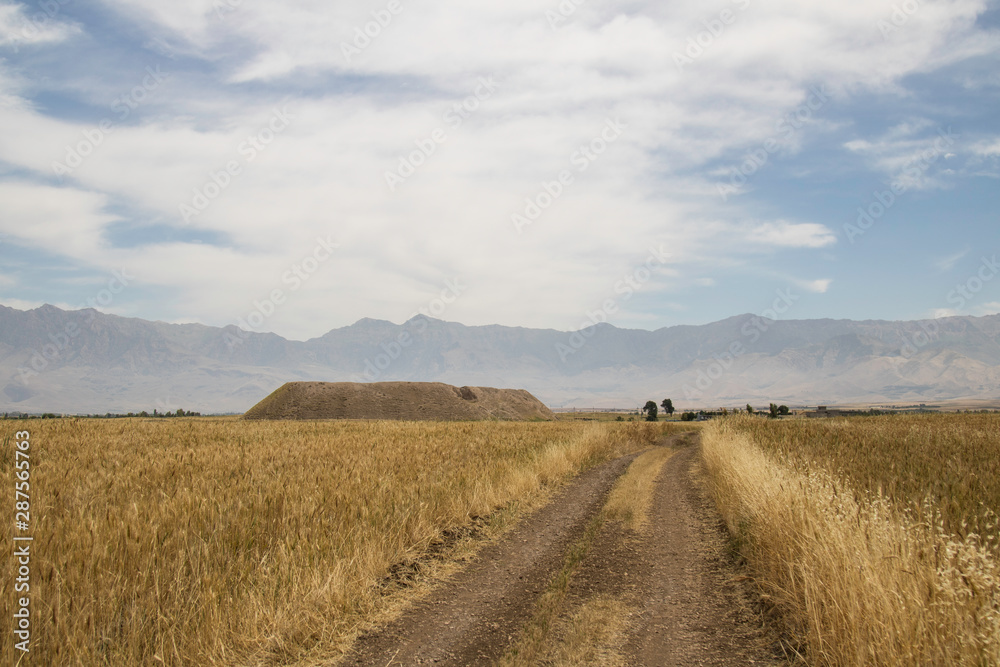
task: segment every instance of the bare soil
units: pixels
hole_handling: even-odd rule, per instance
[[[575,574],[547,644],[560,642],[560,626],[591,599],[616,599],[631,612],[613,646],[599,647],[601,654],[615,659],[588,664],[667,665],[784,665],[773,634],[762,624],[755,597],[726,548],[725,531],[699,481],[697,434],[667,437],[663,443],[677,448],[679,452],[666,461],[659,475],[649,520],[639,533],[610,520],[604,524]],[[612,486],[635,457],[624,457],[584,473],[553,500],[498,541],[484,548],[471,564],[393,622],[359,639],[345,664],[389,666],[436,663],[443,665],[490,665],[504,655],[535,611],[537,600],[559,570],[568,547],[579,539],[588,523],[599,513]]]
[[[588,520],[600,510],[615,480],[625,471],[635,456],[630,454],[585,472],[547,505],[527,518],[500,541],[484,548],[470,565],[395,621],[380,629],[359,639],[344,664],[389,666],[437,663],[443,665],[487,665],[500,657],[531,616],[536,598],[545,588],[561,565],[566,549],[581,536]]]
[[[697,437],[692,437],[689,444],[666,462],[661,472],[654,498],[650,524],[614,565],[627,573],[638,613],[633,620],[624,652],[630,665],[755,665],[782,664],[775,638],[767,629],[756,611],[757,601],[727,549],[725,529],[698,479],[699,473]]]
[[[354,419],[435,420],[439,421],[496,419],[516,421],[537,420],[555,420],[555,415],[533,395],[522,389],[499,389],[488,387],[457,387],[437,382],[381,382],[377,383],[325,382],[290,382],[277,389],[244,414],[244,419]]]

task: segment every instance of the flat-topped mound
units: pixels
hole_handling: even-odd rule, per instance
[[[244,419],[300,420],[319,419],[367,419],[455,421],[492,419],[517,421],[534,420],[552,420],[556,416],[527,390],[480,387],[458,387],[436,382],[390,382],[368,383],[334,382],[290,382],[282,386],[245,413]]]

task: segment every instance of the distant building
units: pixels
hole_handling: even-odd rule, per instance
[[[846,413],[840,410],[829,410],[827,406],[818,406],[815,411],[807,411],[804,413],[807,418],[828,418],[844,416]]]

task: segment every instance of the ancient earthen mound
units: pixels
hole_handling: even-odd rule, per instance
[[[401,382],[357,383],[290,382],[282,386],[245,413],[244,419],[382,419],[405,420],[554,420],[554,414],[528,391],[482,387],[456,387],[441,383]]]

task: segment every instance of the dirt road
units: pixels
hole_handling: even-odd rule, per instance
[[[393,622],[359,639],[342,664],[371,665],[492,665],[507,655],[508,664],[710,665],[777,664],[765,635],[750,608],[751,599],[726,555],[724,539],[710,505],[696,483],[697,440],[689,436],[674,436],[662,444],[678,448],[663,466],[656,483],[648,524],[636,533],[614,521],[601,522],[603,504],[616,480],[625,472],[635,456],[624,457],[584,473],[543,508],[532,514],[496,543],[485,547],[473,562]],[[568,590],[553,622],[544,624],[545,635],[536,657],[511,661],[510,650],[536,612],[540,595],[563,570],[565,555],[579,541],[588,525],[600,528],[569,581]],[[592,627],[580,626],[579,618],[590,615]]]
[[[773,657],[766,648],[767,638],[752,610],[752,599],[727,555],[722,527],[709,500],[695,482],[697,446],[684,447],[663,466],[654,499],[653,520],[630,560],[630,567],[641,568],[642,594],[634,603],[640,609],[626,645],[630,665],[730,665],[775,664]]]

